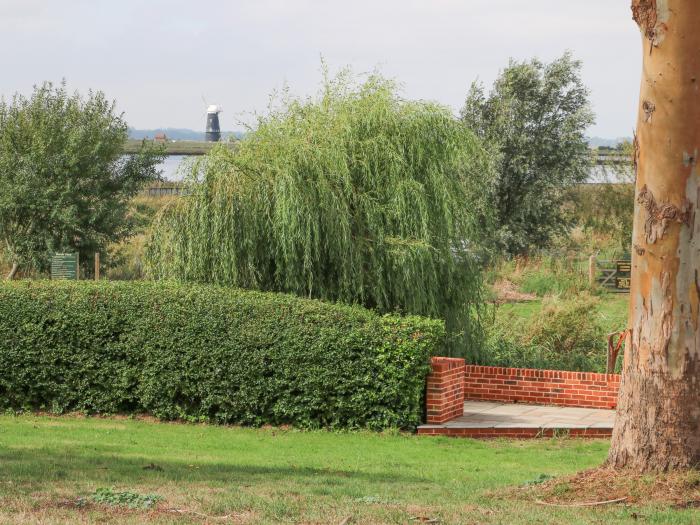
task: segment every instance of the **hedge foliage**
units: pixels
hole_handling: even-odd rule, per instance
[[[289,424],[306,428],[412,428],[421,422],[425,378],[429,371],[429,357],[441,345],[445,330],[441,322],[418,317],[382,316],[365,309],[297,298],[289,295],[256,292],[212,286],[146,282],[118,283],[33,282],[0,283],[0,409],[101,413],[149,413],[159,418],[249,424]]]

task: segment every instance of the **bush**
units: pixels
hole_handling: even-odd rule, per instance
[[[253,292],[213,286],[160,283],[80,283],[38,281],[0,284],[0,409],[49,410],[53,412],[83,411],[90,413],[150,413],[159,418],[249,424],[290,424],[301,427],[360,428],[414,427],[421,421],[425,378],[429,371],[429,355],[441,346],[445,331],[442,322],[416,317],[382,316],[358,307],[336,305],[279,294]]]
[[[604,372],[606,365],[606,335],[597,311],[598,299],[589,295],[581,294],[572,299],[566,300],[555,297],[545,299],[541,311],[531,317],[527,317],[497,313],[492,324],[488,327],[487,348],[488,361],[482,364],[507,367]]]

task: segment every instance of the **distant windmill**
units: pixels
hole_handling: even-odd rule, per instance
[[[222,108],[217,105],[208,105],[204,97],[202,97],[207,108],[206,113],[206,121],[205,142],[219,142],[221,138],[221,131],[219,119],[219,113],[222,112]]]

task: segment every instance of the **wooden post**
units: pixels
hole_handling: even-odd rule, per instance
[[[95,280],[98,281],[100,280],[100,253],[96,251],[95,256]]]
[[[589,258],[589,284],[591,288],[593,288],[595,283],[596,273],[596,255],[591,255]]]

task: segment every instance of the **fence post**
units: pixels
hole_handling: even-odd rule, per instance
[[[96,251],[95,256],[95,280],[98,281],[100,280],[100,253]]]
[[[589,257],[589,285],[592,289],[594,285],[595,284],[596,268],[596,255],[594,254]]]

